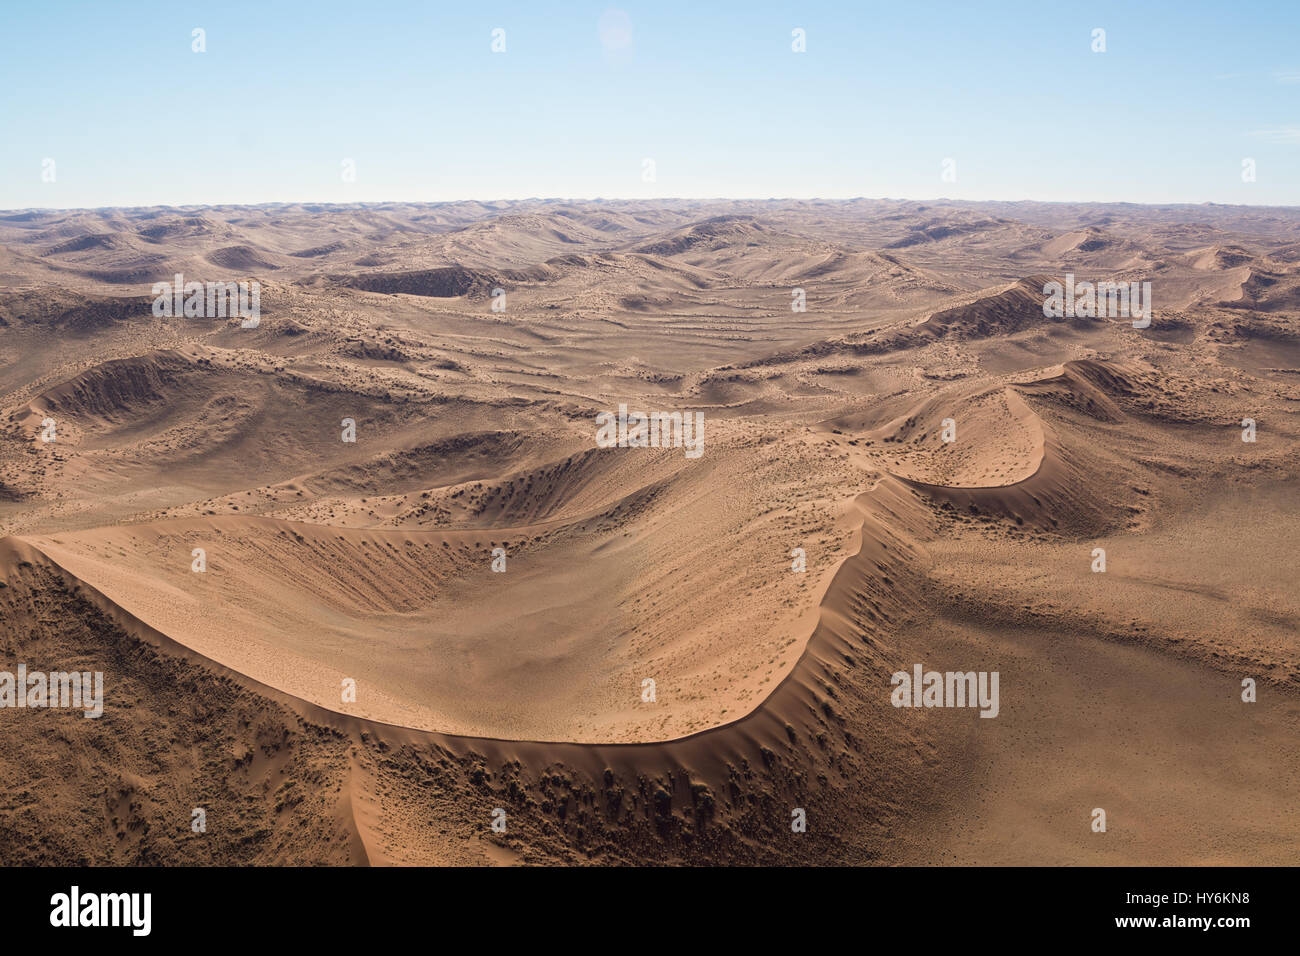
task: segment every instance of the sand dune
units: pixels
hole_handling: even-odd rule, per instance
[[[1292,211],[856,200],[849,202],[536,202],[25,212],[0,217],[0,331],[0,606],[7,659],[105,670],[110,693],[99,721],[9,710],[0,768],[38,795],[3,812],[11,862],[54,859],[30,833],[59,833],[61,859],[124,863],[189,861],[194,850],[165,821],[203,800],[226,819],[202,850],[213,863],[1221,863],[1293,861],[1300,837],[1290,806],[1300,770],[1296,608],[1290,586],[1300,353]],[[261,322],[153,316],[149,286],[182,268],[198,282],[255,278],[263,285]],[[895,708],[890,676],[915,666],[1002,673],[998,719],[959,708]],[[1152,282],[1156,315],[1148,330],[1115,316],[1045,317],[1043,286],[1072,270],[1078,279]],[[598,446],[595,416],[618,407],[704,415],[703,450]],[[1112,814],[1109,834],[1089,831],[1094,806]],[[511,817],[505,835],[487,826],[496,807]],[[1258,683],[1258,703],[1241,702],[1242,679]],[[790,831],[793,810],[807,812],[808,832]]]

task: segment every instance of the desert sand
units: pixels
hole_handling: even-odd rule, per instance
[[[1287,208],[885,201],[540,201],[0,212],[0,666],[104,671],[104,716],[1,707],[4,863],[497,864],[533,863],[1292,864],[1300,857],[1300,602],[1295,587],[1300,481],[1300,210]],[[1000,712],[893,706],[891,674],[925,669],[1000,673]],[[1150,327],[1109,315],[1044,315],[1045,286],[1064,279],[1151,283]],[[596,416],[619,409],[703,414],[702,450],[599,446]],[[153,285],[184,280],[260,284],[260,321],[155,314]],[[207,832],[190,830],[194,807],[206,808]]]

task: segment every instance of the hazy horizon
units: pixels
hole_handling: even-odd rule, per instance
[[[445,205],[475,203],[483,205],[541,203],[773,203],[828,203],[885,202],[966,205],[1123,206],[1160,208],[1203,207],[1257,209],[1300,209],[1300,203],[1225,203],[1206,200],[1201,202],[1136,202],[1123,200],[1101,201],[1081,199],[1042,200],[1032,199],[960,199],[949,197],[850,196],[846,197],[667,196],[651,198],[624,196],[570,197],[560,196],[528,196],[524,197],[468,198],[440,200],[386,199],[349,201],[302,199],[250,202],[224,202],[156,203],[129,205],[69,206],[31,206],[0,208],[0,213],[101,211],[107,210],[173,209],[178,210],[281,206],[321,206],[339,209],[407,205]]]

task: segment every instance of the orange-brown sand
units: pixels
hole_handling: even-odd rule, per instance
[[[1300,853],[1300,659],[1294,594],[1300,338],[1300,213],[1279,208],[862,202],[570,202],[68,211],[0,214],[0,666],[104,671],[104,717],[2,707],[5,862],[168,863],[1294,863]],[[923,669],[1000,673],[1000,707],[992,720],[969,708],[893,707],[891,675]],[[1152,284],[1155,318],[1139,330],[1125,316],[1044,316],[1044,286],[1065,277]],[[260,283],[260,320],[154,315],[152,285],[187,280]],[[619,408],[703,415],[701,450],[600,446],[596,416]],[[188,826],[198,805],[212,822],[200,842]]]

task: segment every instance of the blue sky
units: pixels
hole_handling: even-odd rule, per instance
[[[0,208],[297,201],[325,202],[553,197],[874,197],[1300,204],[1300,2],[888,2],[441,3],[437,2],[69,2],[7,3],[0,34]],[[1106,53],[1091,52],[1093,28],[1106,30]],[[206,53],[191,52],[194,27],[206,30]],[[492,53],[492,29],[505,29],[506,53]],[[806,30],[807,52],[790,50],[794,28]],[[1241,181],[1245,158],[1255,160],[1256,182]],[[956,182],[941,180],[944,159],[955,160]],[[41,181],[45,159],[54,159],[54,182]],[[342,179],[343,160],[355,162],[355,182]],[[642,181],[646,158],[654,160],[655,182]]]

